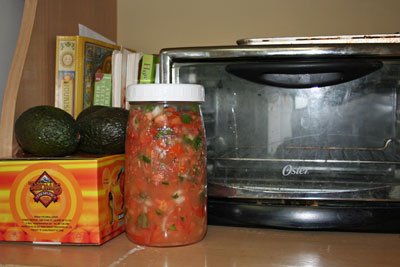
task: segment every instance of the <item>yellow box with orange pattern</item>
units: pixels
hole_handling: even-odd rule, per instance
[[[90,158],[82,157],[51,159],[0,159],[0,241],[12,241],[31,242],[41,244],[87,244],[100,245],[124,231],[123,184],[124,176],[124,155],[113,155],[109,156]]]

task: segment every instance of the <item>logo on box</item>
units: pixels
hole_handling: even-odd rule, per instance
[[[30,186],[30,191],[34,196],[34,198],[35,202],[39,202],[44,205],[43,206],[47,208],[52,202],[57,202],[58,200],[59,195],[61,195],[62,191],[61,185],[54,180],[45,170],[35,182],[29,182]]]

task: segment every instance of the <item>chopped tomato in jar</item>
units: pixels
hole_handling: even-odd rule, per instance
[[[147,105],[132,103],[127,130],[126,147],[126,172],[125,186],[126,220],[126,232],[129,238],[137,244],[153,246],[176,246],[194,243],[201,240],[205,236],[207,222],[206,213],[206,142],[202,117],[197,103],[164,103]]]

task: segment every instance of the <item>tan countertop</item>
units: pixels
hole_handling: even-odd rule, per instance
[[[305,266],[309,267],[326,266],[358,266],[362,267],[375,266],[400,266],[400,234],[354,233],[334,232],[296,231],[214,226],[209,226],[205,239],[196,244],[187,246],[170,248],[143,247],[130,242],[123,233],[114,239],[100,246],[49,246],[18,243],[0,243],[0,266],[119,266],[162,267],[187,266],[222,267],[226,266],[235,267],[243,266],[247,267],[258,266]]]

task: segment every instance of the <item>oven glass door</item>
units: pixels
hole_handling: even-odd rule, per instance
[[[277,199],[297,199],[400,200],[400,174],[397,169],[400,162],[398,127],[400,76],[400,60],[386,59],[339,59],[301,61],[297,59],[268,61],[249,61],[237,62],[223,61],[191,63],[172,63],[172,83],[198,83],[204,85],[206,90],[206,101],[202,107],[206,130],[208,152],[208,195],[214,197]]]

